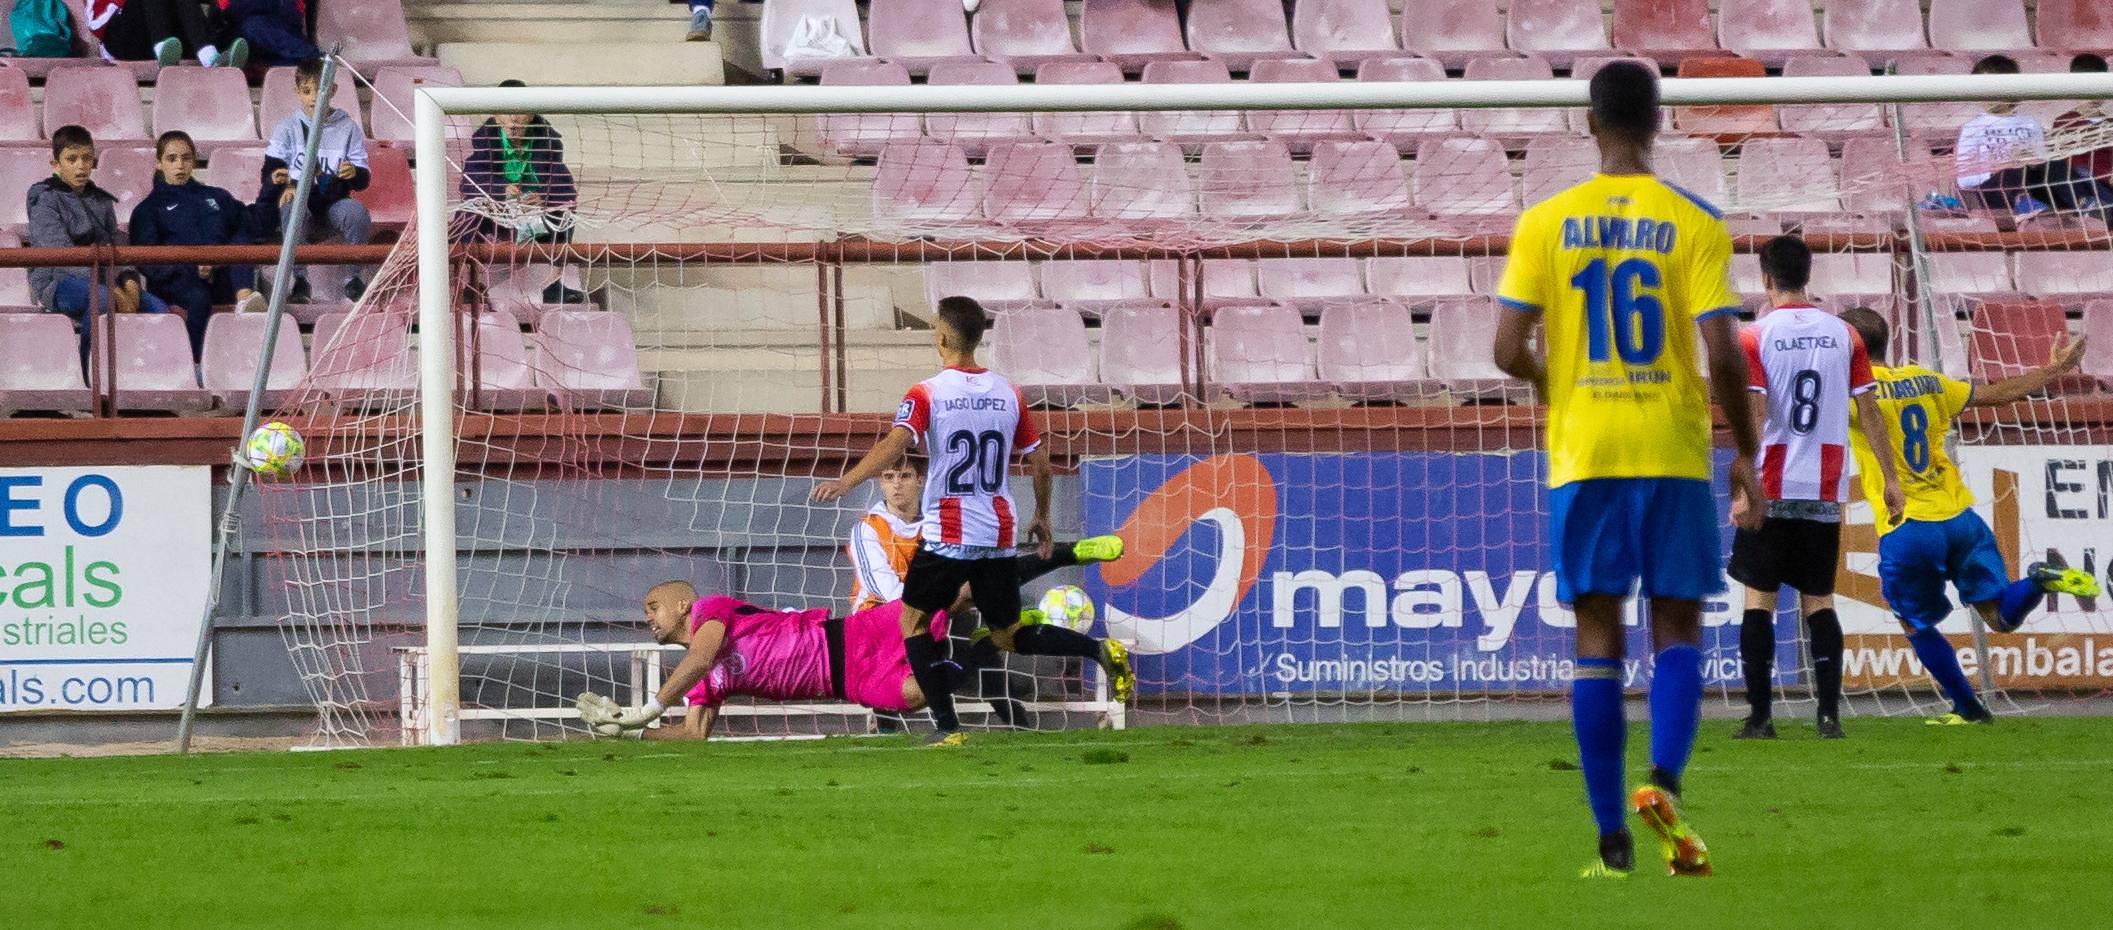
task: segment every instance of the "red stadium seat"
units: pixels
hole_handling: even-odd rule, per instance
[[[1482,57],[1506,51],[1503,23],[1496,4],[1472,0],[1405,0],[1399,22],[1399,40],[1403,48],[1437,59],[1449,66],[1456,66],[1473,57]]]
[[[1485,224],[1507,221],[1520,207],[1504,148],[1496,141],[1484,138],[1455,138],[1426,141],[1418,147],[1414,172],[1411,181],[1416,203],[1436,216]]]
[[[1206,217],[1241,222],[1286,217],[1299,212],[1301,208],[1296,171],[1288,147],[1279,140],[1212,143],[1204,147],[1199,164],[1201,213]]]
[[[1539,53],[1556,65],[1565,65],[1580,54],[1603,53],[1610,49],[1598,0],[1514,0],[1508,6],[1507,43],[1510,48],[1521,53]]]
[[[88,410],[92,398],[83,378],[77,337],[71,320],[56,314],[0,314],[0,416],[23,410],[75,412]]]
[[[1740,55],[1770,62],[1780,61],[1789,55],[1817,51],[1822,48],[1817,32],[1811,0],[1720,0],[1718,11],[1718,42],[1721,47]]]
[[[962,147],[931,140],[886,146],[880,153],[872,193],[875,222],[913,232],[964,232],[977,226],[982,196],[980,180],[971,170]]]
[[[1504,312],[1488,297],[1441,301],[1431,309],[1428,352],[1431,377],[1443,381],[1453,392],[1474,395],[1501,395],[1516,384],[1494,363],[1493,348],[1498,314]]]
[[[1033,266],[1025,261],[931,262],[925,269],[926,300],[933,307],[945,297],[964,296],[974,298],[991,314],[1001,316],[1022,307],[1048,304],[1038,294],[1033,275]]]
[[[1032,233],[1046,232],[1052,228],[1086,221],[1091,208],[1086,187],[1070,146],[1058,143],[1008,143],[991,148],[985,164],[983,215],[992,222]]]
[[[1909,203],[1934,190],[1949,190],[1952,186],[1951,167],[1947,158],[1941,166],[1931,154],[1930,145],[1914,137],[1908,140],[1909,160],[1903,163],[1896,142],[1889,136],[1867,136],[1843,141],[1841,175],[1847,209],[1865,213],[1883,213],[1908,209]]]
[[[241,71],[233,68],[208,68],[193,66],[175,66],[160,70],[155,87],[153,111],[153,129],[156,136],[171,130],[184,130],[202,147],[207,143],[257,141],[258,133],[248,85]]]
[[[1903,115],[1908,133],[1940,138],[1947,147],[1955,140],[1960,127],[1985,110],[1980,104],[1968,102],[1945,103],[1928,102],[1904,104]],[[1963,57],[1923,57],[1904,60],[1897,64],[1897,73],[1905,75],[1922,75],[1933,74],[1964,75],[1970,72],[1973,60]]]
[[[1330,216],[1401,216],[1415,213],[1406,170],[1394,146],[1381,142],[1326,142],[1315,148],[1309,163],[1307,192],[1309,207],[1314,213]]]
[[[1197,197],[1180,148],[1169,142],[1109,143],[1098,148],[1091,183],[1093,216],[1137,226],[1158,222],[1179,222],[1197,215]]]
[[[1955,53],[2014,51],[2034,48],[2023,0],[1929,0],[1928,33],[1932,47]]]
[[[442,64],[419,67],[390,67],[381,69],[373,78],[374,86],[369,122],[374,140],[407,144],[414,140],[414,93],[419,86],[458,87],[462,85],[462,75],[454,68]]]
[[[1162,302],[1139,302],[1112,306],[1103,311],[1100,374],[1102,382],[1143,404],[1165,404],[1177,401],[1183,395],[1182,332],[1185,325],[1180,311]]]
[[[547,405],[546,391],[538,390],[519,320],[505,309],[493,309],[474,315],[474,330],[467,315],[458,318],[456,339],[466,358],[473,346],[476,369],[476,392],[466,399],[478,409],[510,411],[541,408]]]
[[[1174,0],[1082,0],[1079,18],[1082,51],[1116,62],[1127,72],[1135,72],[1154,62],[1197,59],[1202,56],[1185,48],[1177,18]]]
[[[27,310],[33,312],[40,311],[34,305],[27,277],[27,268],[0,268],[0,308],[0,312]],[[22,243],[21,237],[12,231],[0,231],[0,249],[20,247]]]
[[[1410,110],[1358,110],[1352,116],[1358,129],[1405,152],[1410,152],[1424,139],[1454,135],[1459,132],[1456,112],[1449,108],[1426,108]],[[1358,69],[1358,81],[1441,81],[1446,79],[1444,68],[1435,60],[1424,58],[1366,60]]]
[[[871,0],[868,7],[868,39],[873,54],[903,66],[913,75],[924,74],[937,64],[984,60],[973,49],[964,12],[958,0]]]
[[[1082,402],[1105,402],[1113,392],[1094,375],[1094,360],[1085,326],[1078,313],[1065,307],[1039,306],[1011,311],[994,324],[988,338],[992,364],[1018,387],[1027,403],[1065,407]]]
[[[1361,260],[1349,258],[1311,258],[1307,259],[1266,259],[1258,261],[1255,268],[1258,295],[1295,308],[1307,316],[1317,315],[1322,303],[1334,299],[1366,296]]]
[[[32,98],[27,73],[18,68],[0,68],[0,144],[24,143],[34,145],[41,142],[43,135]]]
[[[1188,110],[1144,113],[1139,116],[1141,130],[1148,136],[1193,145],[1216,141],[1232,141],[1260,138],[1255,134],[1244,130],[1241,115],[1238,111],[1212,111]],[[1233,80],[1224,62],[1216,60],[1153,61],[1144,67],[1143,80],[1148,83],[1226,83]]]
[[[1036,141],[1029,116],[1024,113],[930,113],[925,116],[925,134],[932,138],[961,145],[970,157],[980,157],[991,147],[1010,143]],[[1018,83],[1013,68],[1003,63],[980,61],[942,61],[931,65],[927,83],[936,86],[1004,86]]]
[[[52,175],[49,149],[44,147],[0,146],[0,192],[26,191],[33,184]],[[28,221],[26,195],[21,195],[0,196],[0,227],[19,231],[25,228]]]
[[[1467,132],[1510,139],[1521,139],[1541,135],[1567,132],[1563,110],[1556,108],[1501,107],[1464,109],[1460,114],[1461,125]],[[1536,54],[1523,57],[1481,58],[1468,61],[1463,76],[1471,80],[1547,80],[1553,78],[1553,69],[1546,59]]]
[[[313,330],[309,385],[341,399],[357,400],[375,392],[416,390],[417,372],[407,334],[400,320],[386,313],[325,313],[316,318]]]
[[[1186,22],[1186,35],[1189,48],[1226,63],[1231,71],[1248,71],[1261,60],[1307,57],[1293,48],[1281,0],[1197,0],[1190,5]]]
[[[1929,279],[1926,283],[1933,293],[1941,295],[1985,298],[2003,300],[2021,296],[2012,279],[2007,255],[2001,252],[1929,252],[1928,257]]]
[[[1777,108],[1781,127],[1786,132],[1832,139],[1883,133],[1887,126],[1877,104],[1836,104],[1831,105],[1787,105]],[[1782,72],[1785,77],[1834,77],[1869,76],[1872,72],[1869,63],[1856,56],[1803,55],[1786,59]]]
[[[261,172],[264,159],[263,147],[252,145],[221,145],[210,149],[205,168],[198,174],[203,183],[226,189],[238,200],[246,204],[255,201],[261,187]]]
[[[120,314],[98,318],[95,329],[100,340],[114,337],[115,403],[119,411],[142,411],[193,414],[212,408],[214,398],[199,385],[185,321],[174,313],[164,314]]]
[[[1737,163],[1738,189],[1737,203],[1741,212],[1771,214],[1834,213],[1842,210],[1838,197],[1837,170],[1824,140],[1808,138],[1763,138],[1749,140],[1743,145]]]
[[[1206,337],[1209,383],[1238,400],[1249,403],[1281,403],[1315,398],[1325,393],[1325,387],[1316,381],[1312,353],[1299,311],[1288,307],[1263,304],[1243,304],[1221,307],[1213,313]]]
[[[1430,386],[1425,353],[1417,339],[1409,308],[1386,299],[1366,298],[1327,301],[1320,307],[1317,352],[1318,376],[1348,400],[1414,400],[1428,392]]]
[[[2060,301],[2071,306],[2080,306],[2089,299],[2113,295],[2113,266],[2102,252],[2056,252],[2020,251],[2013,254],[2015,270],[2014,283],[2018,289],[2037,298]],[[2113,342],[2113,331],[2108,331],[2105,338]]]
[[[1116,141],[1133,141],[1141,138],[1136,113],[1128,111],[1071,113],[1039,112],[1032,116],[1032,129],[1038,135],[1077,146],[1089,146]],[[1123,75],[1119,65],[1104,61],[1079,62],[1056,62],[1040,65],[1035,74],[1035,82],[1039,84],[1123,84]]]
[[[1322,110],[1252,110],[1245,115],[1249,131],[1263,134],[1286,145],[1296,154],[1309,153],[1315,145],[1323,142],[1360,140],[1366,137],[1353,126],[1351,111],[1340,109]],[[1339,80],[1336,65],[1328,61],[1313,59],[1265,59],[1254,63],[1249,81],[1264,83],[1325,83]]]
[[[2036,39],[2040,47],[2050,49],[2113,49],[2113,7],[2102,0],[2039,0],[2035,5]]]
[[[1039,67],[1050,63],[1095,61],[1095,56],[1080,53],[1073,43],[1069,21],[1063,0],[983,0],[971,22],[971,38],[975,52],[1014,68],[1022,76],[1034,74]]]
[[[344,57],[365,69],[371,66],[388,63],[416,63],[423,61],[412,50],[403,4],[392,0],[317,0],[315,16],[317,46],[326,49],[342,42]]]
[[[415,189],[407,148],[379,146],[368,148],[370,179],[368,187],[355,195],[367,207],[374,223],[384,225],[406,225],[413,221],[415,210]]]
[[[67,66],[51,70],[44,87],[44,124],[46,137],[55,129],[67,125],[79,125],[89,130],[99,146],[120,142],[142,142],[150,140],[143,114],[138,86],[130,70],[95,66]]]
[[[265,338],[267,315],[259,313],[216,313],[208,323],[200,366],[205,391],[211,393],[223,408],[242,410],[253,387]],[[277,335],[263,403],[270,408],[285,403],[307,372],[307,361],[297,326],[291,319],[282,321]]]
[[[560,410],[581,407],[644,407],[652,402],[652,391],[643,383],[636,343],[626,315],[607,311],[558,309],[546,313],[531,338],[535,386],[560,398]]]
[[[1656,58],[1675,59],[1714,53],[1718,46],[1710,20],[1709,0],[1613,0],[1612,45],[1617,49]]]
[[[1297,49],[1309,55],[1345,66],[1371,59],[1399,57],[1401,52],[1396,40],[1397,25],[1386,0],[1300,0],[1292,11],[1293,42]]]
[[[1206,311],[1215,311],[1227,306],[1274,303],[1260,294],[1255,281],[1254,262],[1246,259],[1206,259],[1201,266],[1203,306]]]
[[[116,216],[120,225],[129,225],[132,209],[152,191],[157,172],[153,149],[130,146],[98,147],[98,166],[94,175],[95,183],[116,197]]]
[[[2046,364],[2056,340],[2069,335],[2062,305],[2049,302],[1991,302],[1979,304],[1971,317],[1971,336],[1968,342],[1970,366],[1974,378],[1981,381],[1993,381],[2025,374]],[[2096,389],[2095,380],[2087,375],[2071,373],[2058,379],[2047,388],[2050,394],[2090,393]]]
[[[1454,256],[1402,256],[1373,258],[1367,262],[1368,289],[1372,295],[1394,298],[1397,302],[1413,307],[1430,305],[1434,299],[1467,296],[1473,293],[1467,259]]]
[[[1920,0],[1825,0],[1823,18],[1823,37],[1826,47],[1880,61],[1906,55],[1929,54],[1930,48],[1925,32]]]
[[[1568,136],[1558,137],[1535,138],[1526,146],[1521,185],[1522,202],[1529,205],[1535,204],[1571,186],[1589,179],[1597,172],[1600,162],[1597,146],[1589,139]]]
[[[1041,263],[1040,271],[1043,296],[1063,306],[1091,316],[1114,304],[1152,299],[1152,295],[1145,265],[1139,261],[1116,260],[1062,260]]]
[[[2095,379],[2101,390],[2113,391],[2113,338],[2107,338],[2104,334],[2113,333],[2113,300],[2095,300],[2085,306],[2082,316],[2082,332],[2096,336],[2087,344],[2085,356],[2080,367],[2081,373]]]
[[[1774,106],[1761,105],[1686,106],[1673,108],[1673,127],[1682,132],[1736,140],[1757,134],[1772,134],[1780,131]],[[1765,67],[1757,60],[1725,56],[1681,59],[1677,72],[1679,77],[1762,77],[1766,75]]]
[[[875,157],[886,145],[915,142],[922,137],[922,121],[916,113],[879,113],[875,114],[826,114],[817,116],[817,132],[824,144],[836,153],[858,157]],[[907,86],[912,82],[909,73],[901,65],[870,59],[833,63],[820,72],[820,83],[825,86]]]

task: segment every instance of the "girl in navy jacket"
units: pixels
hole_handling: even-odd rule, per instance
[[[195,178],[196,150],[191,138],[182,131],[163,133],[156,142],[157,173],[152,192],[136,204],[130,218],[129,237],[133,245],[225,245],[250,243],[247,207],[225,189],[205,185]],[[241,264],[228,266],[200,265],[140,265],[152,291],[170,303],[184,308],[195,356],[201,354],[208,317],[213,305],[234,303],[254,310],[261,303],[253,289],[253,267]]]

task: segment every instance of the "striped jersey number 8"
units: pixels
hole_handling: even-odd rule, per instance
[[[1594,259],[1569,281],[1574,287],[1583,292],[1588,335],[1588,356],[1592,362],[1604,362],[1617,354],[1625,364],[1646,366],[1657,361],[1664,347],[1664,311],[1660,299],[1649,292],[1661,286],[1661,275],[1656,263],[1644,258],[1630,258],[1612,266],[1610,271],[1606,258]]]

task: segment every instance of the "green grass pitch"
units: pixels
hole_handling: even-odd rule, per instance
[[[2106,849],[2113,817],[2113,718],[2008,718],[1997,727],[1927,728],[1913,720],[1851,720],[1849,741],[1824,744],[1795,724],[1777,744],[1732,742],[1730,721],[1707,720],[1689,776],[1687,813],[1710,842],[1719,874],[1705,880],[1664,878],[1653,844],[1639,838],[1639,872],[1624,883],[1575,879],[1594,845],[1567,726],[1559,723],[1317,725],[980,736],[966,748],[927,751],[890,737],[773,744],[487,744],[452,749],[0,761],[0,927],[803,928],[1459,928],[1734,927],[2102,927],[2113,910]],[[1631,731],[1631,771],[1641,773],[1645,734]]]

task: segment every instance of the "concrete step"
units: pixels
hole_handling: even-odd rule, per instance
[[[463,72],[466,85],[491,85],[512,77],[540,86],[609,85],[718,85],[726,82],[719,45],[708,42],[674,42],[643,47],[638,40],[608,42],[568,41],[547,43],[512,41],[443,42],[436,45],[437,58]]]

